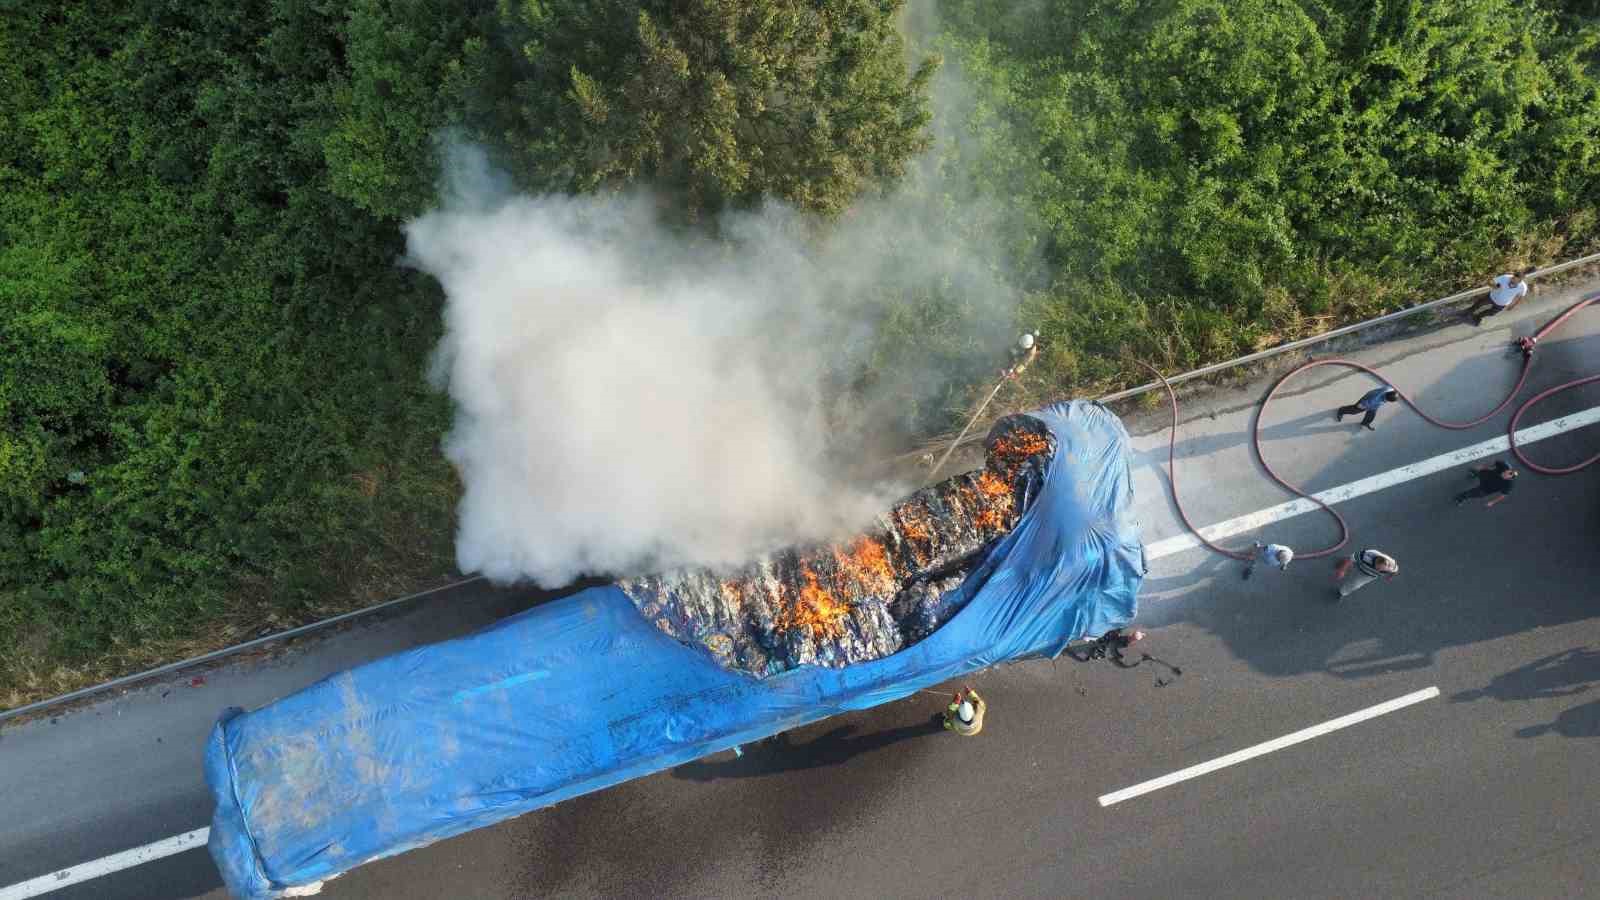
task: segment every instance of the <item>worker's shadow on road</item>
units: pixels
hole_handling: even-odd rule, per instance
[[[1600,737],[1600,699],[1589,703],[1563,710],[1553,722],[1518,729],[1515,733],[1519,738],[1530,738],[1537,737],[1553,732],[1567,738]]]
[[[1575,648],[1549,655],[1499,675],[1483,688],[1459,692],[1451,696],[1451,702],[1470,702],[1487,699],[1505,702],[1552,699],[1582,695],[1594,691],[1600,694],[1600,651],[1583,648]],[[1518,729],[1518,737],[1537,737],[1553,731],[1567,737],[1600,737],[1600,699],[1565,710],[1553,722]]]
[[[1263,444],[1327,432],[1353,433],[1359,430],[1360,417],[1348,418],[1342,423],[1335,422],[1333,409],[1327,409],[1268,426],[1260,430]],[[1179,438],[1173,450],[1180,467],[1187,458],[1208,456],[1218,452],[1244,447],[1250,442],[1249,427],[1253,426],[1255,418],[1252,414],[1245,430],[1183,438],[1183,431],[1187,426],[1180,421]],[[1159,470],[1164,481],[1169,477],[1166,467],[1169,457],[1167,442],[1162,441],[1158,447],[1133,454],[1133,464],[1139,468],[1152,467]]]
[[[673,769],[673,776],[680,779],[703,782],[729,778],[759,777],[783,772],[800,771],[838,765],[854,757],[917,738],[938,735],[944,732],[942,717],[935,715],[926,722],[858,735],[856,724],[841,725],[805,743],[794,743],[787,732],[748,747],[741,756],[717,762],[698,761],[685,764]]]
[[[1505,385],[1508,389],[1520,365],[1521,354],[1515,341],[1536,331],[1537,321],[1516,322],[1504,335],[1486,336],[1488,345],[1457,366],[1454,374],[1411,394],[1425,410],[1448,419],[1469,419],[1484,411],[1475,405],[1484,392],[1478,389],[1461,391],[1459,384],[1481,385],[1481,368],[1497,366],[1510,370]],[[1346,416],[1341,423],[1335,416],[1340,405],[1353,402],[1378,382],[1366,373],[1341,367],[1305,372],[1274,400],[1280,404],[1348,381],[1348,392],[1330,399],[1328,404],[1317,411],[1259,428],[1263,445],[1331,432],[1360,436],[1362,415]],[[1184,437],[1185,431],[1204,427],[1218,416],[1214,413],[1199,413],[1179,422],[1175,453],[1180,467],[1187,458],[1203,457],[1248,445],[1252,428],[1258,427],[1261,403],[1266,399],[1267,389],[1263,387],[1243,427],[1230,432]],[[1548,372],[1588,373],[1594,339],[1579,337],[1543,346],[1539,365]],[[1158,446],[1131,455],[1135,468],[1156,467],[1167,480],[1168,443],[1161,441]],[[1336,470],[1337,459],[1325,462],[1317,472],[1301,475],[1285,471],[1290,480],[1316,491],[1321,474]],[[1547,417],[1581,408],[1580,391],[1556,400],[1545,410]],[[1490,433],[1503,420],[1496,419],[1482,427]],[[1382,412],[1379,418],[1392,418],[1399,410]],[[1251,464],[1259,470],[1260,462],[1252,457]],[[1527,390],[1521,397],[1531,397],[1535,391]],[[1157,433],[1165,436],[1168,429],[1165,425]],[[1557,411],[1557,404],[1571,407]]]
[[[1488,698],[1504,702],[1553,698],[1580,694],[1600,685],[1600,651],[1583,648],[1574,648],[1566,651],[1541,658],[1497,676],[1484,688],[1459,692],[1451,696],[1452,702],[1468,702]]]
[[[1450,501],[1467,483],[1463,467],[1410,481],[1339,507],[1350,525],[1349,544],[1328,558],[1296,560],[1287,572],[1261,571],[1249,583],[1232,580],[1233,564],[1213,560],[1178,576],[1148,581],[1144,599],[1163,596],[1166,601],[1142,604],[1142,621],[1152,624],[1191,624],[1219,637],[1236,657],[1268,676],[1292,676],[1318,671],[1346,680],[1431,667],[1441,649],[1473,644],[1542,627],[1555,627],[1595,616],[1593,585],[1600,584],[1600,557],[1592,547],[1600,525],[1600,483],[1588,472],[1563,478],[1526,474],[1512,500],[1489,511],[1480,501],[1459,508]],[[1481,337],[1482,348],[1443,371],[1416,395],[1423,409],[1456,422],[1483,415],[1516,382],[1521,364],[1507,355],[1505,335]],[[1411,460],[1504,433],[1512,408],[1545,388],[1591,370],[1600,353],[1600,337],[1587,335],[1541,345],[1537,365],[1517,400],[1481,426],[1442,442],[1418,430],[1398,434]],[[1340,556],[1365,547],[1384,549],[1399,559],[1403,573],[1335,603],[1333,563]],[[1288,519],[1257,535],[1242,535],[1225,544],[1240,548],[1249,537],[1278,541],[1304,551],[1326,546],[1336,534],[1321,513]],[[1543,440],[1527,451],[1554,466],[1580,461],[1596,452],[1595,435],[1590,428]],[[1546,400],[1518,426],[1525,427],[1592,406],[1593,396],[1574,390]],[[1341,456],[1370,449],[1353,444]]]

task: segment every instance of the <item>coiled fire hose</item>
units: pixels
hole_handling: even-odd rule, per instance
[[[1260,442],[1261,422],[1270,403],[1288,381],[1303,372],[1325,366],[1337,366],[1365,372],[1394,389],[1405,403],[1427,422],[1441,428],[1457,431],[1470,429],[1482,424],[1501,412],[1523,390],[1532,368],[1534,352],[1540,341],[1578,312],[1600,300],[1599,292],[1584,298],[1545,324],[1534,335],[1514,342],[1522,352],[1522,368],[1515,386],[1492,410],[1468,422],[1450,422],[1433,417],[1419,407],[1410,397],[1377,371],[1358,362],[1341,358],[1316,359],[1298,366],[1279,378],[1259,404],[1252,426],[1251,447],[1256,460],[1268,477],[1287,491],[1317,504],[1335,520],[1339,533],[1337,543],[1313,551],[1296,553],[1296,559],[1321,558],[1338,553],[1349,542],[1349,526],[1339,513],[1319,498],[1281,477],[1263,455]],[[1518,423],[1532,408],[1556,394],[1600,381],[1600,373],[1558,385],[1541,392],[1521,404],[1512,416],[1507,429],[1511,451],[1529,470],[1548,475],[1563,475],[1578,472],[1600,461],[1600,452],[1574,465],[1560,467],[1543,465],[1530,459],[1517,444],[1516,434]],[[1134,360],[1153,372],[1166,389],[1171,409],[1169,436],[1168,476],[1174,504],[1185,527],[1207,548],[1223,556],[1246,561],[1254,557],[1254,551],[1230,550],[1207,539],[1188,517],[1179,493],[1175,462],[1175,447],[1178,418],[1178,403],[1174,389],[1163,374],[1142,360]]]

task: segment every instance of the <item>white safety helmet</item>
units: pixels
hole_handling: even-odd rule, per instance
[[[1035,344],[1035,335],[1031,333],[1024,333],[1020,338],[1018,343],[1021,349],[1025,351],[1033,348]]]
[[[973,706],[969,700],[962,700],[958,707],[957,714],[960,719],[963,723],[970,723],[974,720],[975,712]]]

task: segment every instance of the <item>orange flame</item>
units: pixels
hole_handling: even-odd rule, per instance
[[[743,606],[743,592],[738,584],[730,581],[721,581],[719,586],[725,600],[731,609],[740,610]]]
[[[1049,443],[1043,436],[1027,431],[1017,430],[996,439],[989,450],[992,467],[1007,471],[1011,470],[1030,457],[1049,451]]]
[[[889,562],[885,549],[881,543],[866,537],[856,539],[849,552],[841,552],[838,547],[833,550],[839,570],[851,577],[864,592],[881,595],[891,594],[895,591],[897,582],[893,569]]]
[[[910,505],[900,510],[897,516],[902,534],[906,539],[906,544],[912,556],[912,561],[918,565],[923,564],[931,550],[932,543],[926,522],[911,513]]]
[[[816,638],[836,638],[842,636],[844,629],[843,621],[850,611],[850,604],[838,600],[830,593],[819,586],[817,575],[807,566],[802,571],[806,584],[802,587],[798,598],[780,610],[775,622],[778,630],[787,631],[803,625],[810,626]]]
[[[1007,528],[1007,518],[1013,510],[1014,502],[1012,491],[1006,480],[993,471],[986,469],[974,479],[975,490],[964,488],[962,492],[963,499],[971,503],[975,510],[972,520],[976,528],[987,531],[999,531]]]
[[[990,470],[984,470],[976,480],[976,485],[979,491],[992,498],[1010,498],[1011,490],[1004,480]]]

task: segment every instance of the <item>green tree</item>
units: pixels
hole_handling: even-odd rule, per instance
[[[1376,4],[1341,0],[1066,0],[1019,8],[992,0],[949,0],[944,5],[960,63],[1007,118],[1013,151],[994,155],[1039,213],[1059,284],[1031,303],[1033,314],[1073,333],[1072,346],[1113,354],[1160,334],[1168,364],[1184,365],[1250,348],[1329,312],[1367,313],[1410,285],[1475,277],[1524,234],[1593,209],[1600,166],[1591,147],[1600,129],[1592,69],[1593,36],[1515,0],[1400,0]]]
[[[322,143],[336,114],[326,82],[341,63],[340,17],[311,3],[259,3],[212,16],[206,9],[161,3],[23,9],[0,24],[3,134],[0,147],[0,470],[0,688],[47,647],[52,660],[94,661],[109,649],[190,635],[248,583],[276,609],[314,602],[348,573],[318,572],[316,558],[335,551],[358,566],[409,516],[432,517],[415,550],[437,553],[447,538],[449,470],[435,450],[445,405],[428,391],[419,370],[438,333],[437,287],[393,264],[404,243],[394,227],[364,212],[332,192]]]
[[[642,180],[679,192],[691,213],[778,197],[807,209],[836,214],[865,189],[901,174],[908,159],[926,146],[926,84],[934,64],[930,59],[909,75],[894,18],[904,0],[686,0],[552,0],[512,6],[508,26],[517,29],[525,74],[514,86],[515,103],[500,109],[499,130],[523,180],[542,187],[584,190]]]
[[[496,104],[505,102],[516,77],[517,48],[490,39],[500,30],[491,2],[462,3],[437,0],[358,0],[350,5],[341,32],[347,69],[331,73],[328,83],[333,118],[322,143],[334,190],[363,209],[385,218],[405,218],[420,214],[433,204],[442,163],[439,138],[447,128],[493,140],[492,131],[486,128]]]
[[[434,205],[441,131],[485,141],[528,187],[561,190],[606,188],[648,178],[702,212],[775,194],[815,209],[835,210],[899,170],[923,142],[925,76],[908,75],[890,19],[898,4],[865,0],[758,4],[397,0],[248,0],[225,8],[157,0],[20,5],[0,19],[0,485],[0,697],[20,683],[40,691],[39,667],[65,659],[97,674],[152,661],[148,649],[228,622],[318,611],[355,589],[402,590],[447,571],[455,477],[437,450],[449,406],[425,384],[422,369],[439,336],[442,295],[432,280],[395,264],[405,248],[398,222]]]

